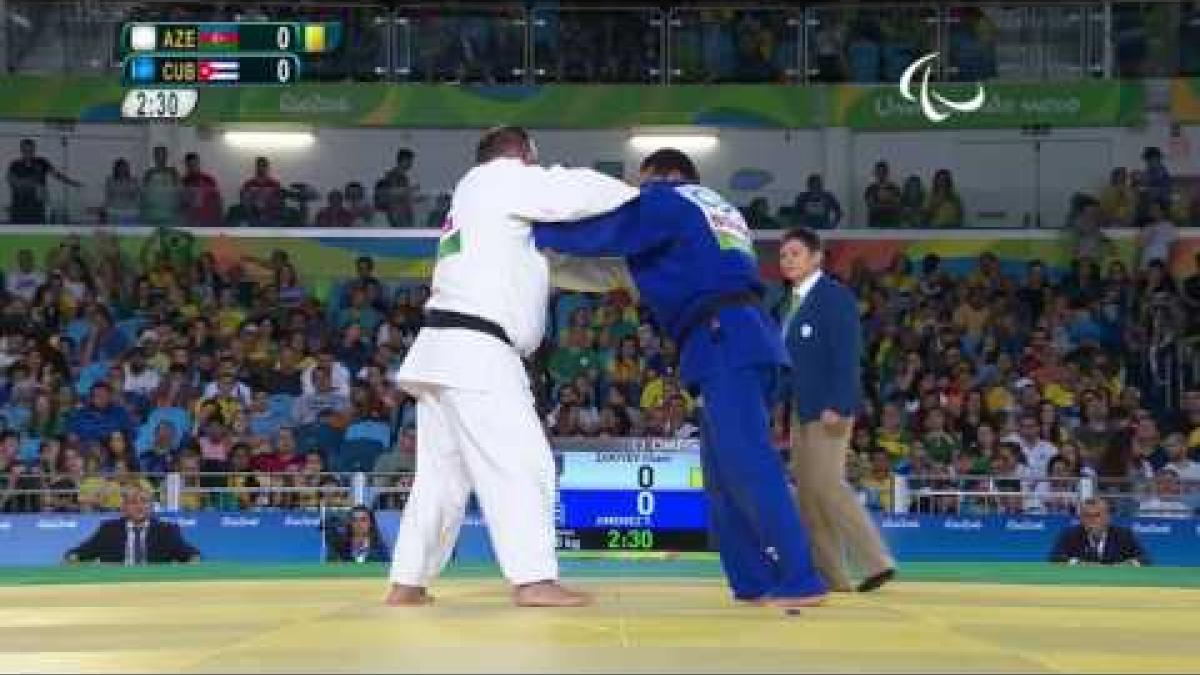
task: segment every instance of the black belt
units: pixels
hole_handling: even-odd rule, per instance
[[[690,316],[679,332],[677,347],[682,350],[691,334],[701,325],[706,324],[715,327],[718,314],[724,309],[737,306],[760,306],[762,298],[758,292],[747,290],[717,295],[705,300]]]
[[[499,325],[487,319],[473,315],[438,309],[428,309],[425,313],[423,327],[434,328],[456,328],[476,331],[493,337],[513,347],[513,345],[503,328]]]

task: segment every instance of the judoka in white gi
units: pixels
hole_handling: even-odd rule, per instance
[[[471,489],[476,492],[502,572],[514,588],[513,601],[521,606],[575,606],[590,603],[588,595],[559,585],[554,531],[555,469],[551,452],[537,414],[522,357],[531,355],[543,338],[552,269],[570,274],[570,267],[550,263],[534,246],[531,225],[534,221],[566,221],[607,212],[637,196],[637,189],[592,170],[538,167],[534,142],[522,128],[502,127],[487,132],[479,143],[475,166],[458,182],[440,239],[425,322],[398,374],[397,383],[417,399],[417,474],[398,532],[387,601],[391,605],[420,605],[433,601],[426,589],[452,555]],[[605,267],[581,267],[571,288],[605,290],[615,284]]]

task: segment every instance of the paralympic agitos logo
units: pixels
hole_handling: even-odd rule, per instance
[[[899,83],[899,89],[902,96],[910,102],[919,102],[922,114],[931,122],[939,123],[949,118],[953,112],[973,112],[979,110],[986,100],[986,94],[982,85],[976,82],[977,92],[974,97],[966,101],[949,100],[930,87],[930,77],[933,66],[933,61],[939,57],[940,52],[933,52],[920,57],[904,70]],[[921,74],[918,94],[913,93],[913,81],[919,71]],[[943,112],[944,108],[952,112]]]

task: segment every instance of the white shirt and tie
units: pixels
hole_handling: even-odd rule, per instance
[[[803,305],[807,297],[823,275],[822,271],[818,269],[794,287],[781,320],[781,329],[782,335],[786,339],[792,320]]]
[[[149,520],[138,524],[126,519],[125,565],[139,565],[148,563],[147,535],[149,526]]]

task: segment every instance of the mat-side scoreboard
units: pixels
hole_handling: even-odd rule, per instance
[[[710,547],[707,507],[699,445],[695,440],[671,439],[615,439],[607,441],[583,438],[576,445],[562,439],[555,444],[558,472],[558,500],[556,514],[558,549],[584,551],[704,551]]]

